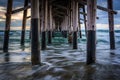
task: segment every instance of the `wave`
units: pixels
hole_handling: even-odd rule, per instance
[[[110,42],[104,39],[99,39],[98,38],[97,43],[108,43]]]

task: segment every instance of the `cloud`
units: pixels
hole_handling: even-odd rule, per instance
[[[104,11],[98,10],[97,11],[97,17],[99,17],[99,19],[97,21],[97,28],[108,28],[108,13]],[[22,12],[12,15],[12,17],[11,26],[16,27],[12,29],[14,29],[16,28],[19,29],[21,28],[19,27],[22,26],[22,22],[23,14],[22,13],[24,12]],[[5,24],[5,17],[4,13],[1,12],[6,12],[7,0],[0,0],[0,27],[4,28]],[[115,22],[115,27],[116,29],[120,29],[120,4],[119,6],[120,0],[113,0],[114,10],[115,10],[119,13],[113,17],[116,17],[114,18]],[[13,9],[16,9],[21,7],[25,4],[23,2],[25,1],[23,0],[12,0],[14,1],[13,5]],[[108,8],[107,7],[107,0],[98,0],[97,6],[98,5]],[[30,18],[27,23],[27,26],[30,26]],[[28,11],[28,16],[30,16],[30,8]],[[82,26],[84,26],[83,23]],[[83,18],[82,16],[81,18]],[[17,28],[18,26],[19,28]]]

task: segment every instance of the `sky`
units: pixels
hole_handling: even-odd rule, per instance
[[[108,13],[100,10],[97,10],[97,17],[99,17],[99,19],[97,19],[97,29],[108,29]],[[13,30],[17,30],[15,29],[20,30],[21,29],[22,23],[22,19],[23,15],[21,14],[24,12],[22,12],[12,15],[11,28]],[[0,30],[4,30],[5,26],[5,17],[4,13],[6,12],[7,0],[0,0]],[[114,10],[118,12],[118,14],[113,16],[116,18],[114,18],[115,28],[115,29],[119,30],[118,29],[120,30],[120,4],[119,6],[120,0],[113,0],[113,2]],[[18,8],[23,7],[24,3],[23,5],[24,0],[12,0],[14,1],[13,6],[13,10]],[[107,8],[107,0],[97,0],[97,5],[99,5]],[[27,29],[29,29],[30,23],[30,19],[28,19],[27,22]],[[30,16],[30,10],[28,10],[28,16]],[[84,27],[83,23],[82,26]]]

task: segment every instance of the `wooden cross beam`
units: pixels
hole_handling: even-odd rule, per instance
[[[57,7],[63,9],[67,10],[68,8],[64,6],[57,4],[52,4],[52,5]]]
[[[20,8],[12,11],[12,15],[13,14],[26,10],[30,8],[31,8],[30,4],[29,6]]]
[[[65,17],[56,13],[54,13],[53,16],[56,16],[60,18],[64,18]]]
[[[115,14],[117,14],[117,12],[113,10],[107,8],[97,5],[97,9],[98,9],[108,12]],[[79,0],[79,3],[83,5],[87,5],[87,2],[83,1],[84,0]]]
[[[67,15],[67,13],[57,10],[52,11],[61,15]]]
[[[87,13],[81,12],[78,13],[85,15],[86,17],[87,15]],[[96,19],[99,19],[99,17],[96,17]]]

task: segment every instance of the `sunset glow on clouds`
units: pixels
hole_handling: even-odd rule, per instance
[[[15,14],[14,13],[11,17],[11,30],[21,30],[22,23],[23,15],[23,11],[20,12]],[[6,16],[5,15],[6,11],[5,7],[1,7],[0,5],[0,30],[4,30],[5,26],[5,20]],[[26,29],[29,30],[30,25],[29,21],[30,23],[30,19],[27,19],[27,24],[25,25],[27,25]],[[28,9],[28,13],[27,16],[30,16],[31,14],[30,9]],[[14,9],[20,8],[21,7],[18,7]]]

